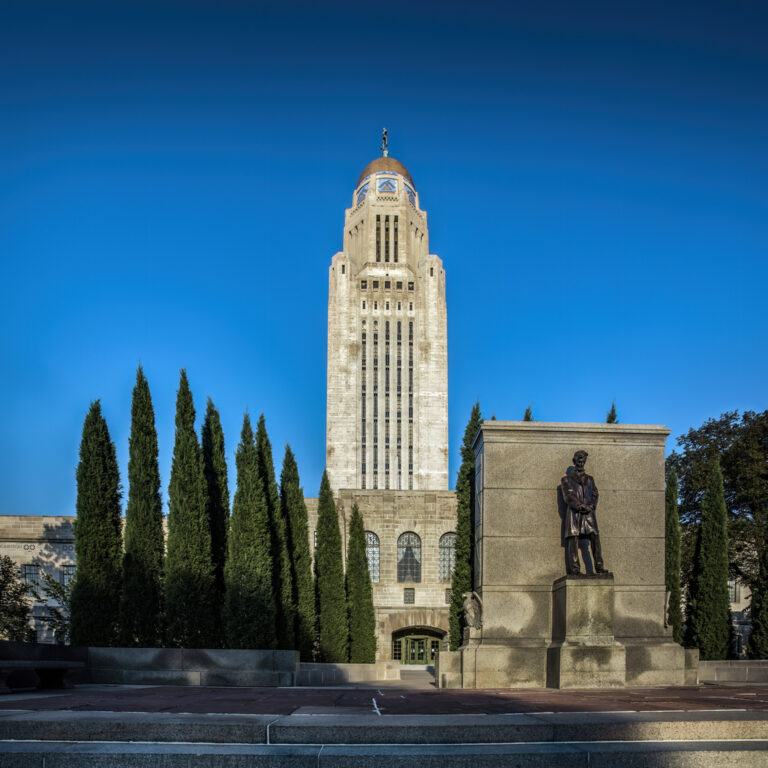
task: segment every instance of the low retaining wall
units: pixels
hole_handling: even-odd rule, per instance
[[[105,684],[220,686],[296,686],[300,656],[296,651],[148,648],[116,648],[88,647],[88,664],[91,682]]]
[[[723,660],[719,661],[699,661],[698,672],[699,682],[743,682],[764,683],[768,682],[768,660]]]
[[[298,685],[309,686],[317,686],[400,679],[400,661],[381,661],[376,663],[362,664],[300,663]]]

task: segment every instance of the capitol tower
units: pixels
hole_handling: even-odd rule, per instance
[[[331,486],[336,492],[342,489],[395,490],[448,490],[447,333],[444,269],[440,257],[430,253],[426,211],[422,210],[414,181],[404,165],[388,155],[386,130],[382,144],[382,155],[368,164],[359,176],[350,208],[346,209],[342,251],[333,256],[329,272],[326,465]]]

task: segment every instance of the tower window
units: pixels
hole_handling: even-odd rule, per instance
[[[342,264],[341,267],[341,273],[344,274],[345,274],[345,264]]]
[[[397,310],[400,311],[401,309],[401,303],[399,300],[397,303]]]
[[[378,308],[377,303],[375,300],[374,305],[374,310],[377,310]]]
[[[413,302],[409,302],[409,311],[413,311]]]
[[[364,299],[362,302],[362,309],[365,310],[366,308],[366,302]]]
[[[362,290],[367,290],[367,280],[362,280],[360,284],[361,291]]]
[[[377,290],[379,287],[379,281],[373,281],[372,286],[374,290]]]
[[[390,308],[390,304],[388,300],[386,303],[386,309],[388,312]]]
[[[398,290],[402,290],[403,284],[403,282],[401,281],[397,281],[396,284],[396,289]]]
[[[408,284],[408,289],[409,291],[413,291],[414,289],[414,282],[409,281]]]
[[[430,276],[434,276],[434,268],[432,267],[430,267]]]
[[[385,281],[385,285],[384,286],[386,290],[390,290],[391,288],[391,281]]]
[[[381,261],[381,218],[378,213],[376,216],[376,261],[379,262]],[[378,287],[374,284],[374,288]]]
[[[393,245],[393,259],[396,264],[398,261],[398,216],[394,214],[394,222]]]
[[[385,217],[385,234],[384,261],[389,263],[390,259],[390,218],[387,214]]]

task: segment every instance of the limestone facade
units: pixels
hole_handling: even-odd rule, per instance
[[[74,517],[60,516],[3,515],[0,519],[0,555],[7,555],[18,565],[25,582],[37,587],[44,572],[62,583],[67,583],[75,574]],[[40,618],[47,613],[43,604],[29,599],[33,607],[32,622],[37,639],[41,642],[53,642],[54,638],[48,626]]]
[[[380,157],[362,172],[345,215],[343,249],[333,257],[329,272],[327,373],[326,466],[333,491],[344,489],[425,490],[448,490],[447,343],[445,276],[441,260],[429,252],[427,215],[420,207],[418,194],[407,169],[394,158]]]
[[[448,630],[448,616],[451,582],[450,577],[455,559],[456,497],[453,491],[381,491],[345,489],[339,492],[336,499],[343,550],[346,558],[350,516],[353,504],[357,504],[364,521],[369,544],[368,552],[376,614],[377,661],[391,660],[400,634],[426,634],[437,639],[443,637]],[[407,579],[414,574],[401,567],[398,573],[398,560],[413,554],[415,550],[397,544],[405,534],[413,542],[409,534],[415,534],[419,543],[419,581]],[[310,543],[314,542],[317,523],[317,499],[307,499]],[[377,552],[371,545],[371,541],[378,541]],[[431,663],[429,647],[425,663]]]

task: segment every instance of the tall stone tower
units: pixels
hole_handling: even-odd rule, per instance
[[[404,164],[388,156],[386,131],[380,156],[367,165],[357,181],[350,208],[346,210],[342,250],[333,257],[329,273],[326,466],[333,491],[343,489],[448,490],[447,349],[445,275],[440,257],[430,254],[426,212],[422,210],[414,182]]]

